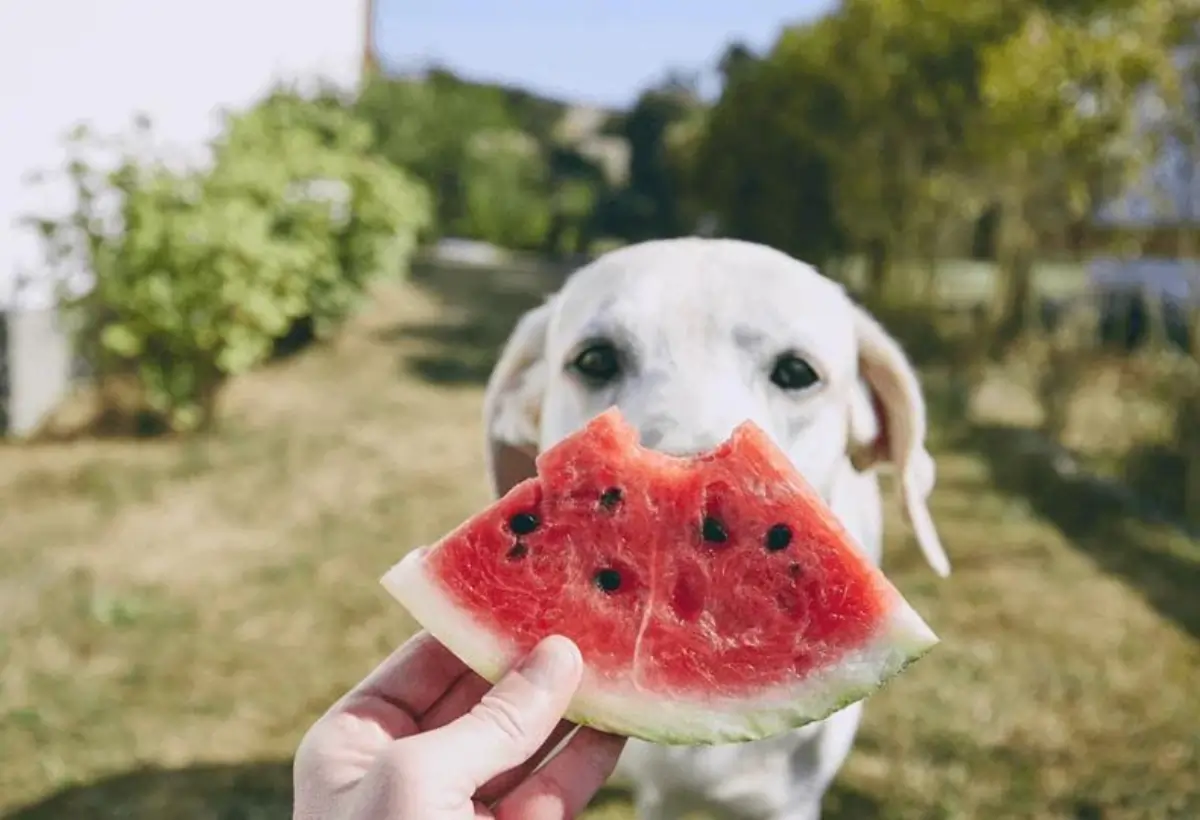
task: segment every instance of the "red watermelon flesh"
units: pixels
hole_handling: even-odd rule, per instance
[[[637,434],[614,407],[537,458],[537,473],[431,546],[411,552],[384,576],[383,584],[421,624],[486,679],[494,680],[545,636],[560,633],[577,642],[586,662],[585,680],[567,716],[578,723],[661,743],[700,744],[760,739],[822,718],[868,695],[937,643],[935,635],[879,570],[854,548],[851,536],[765,433],[748,421],[717,449],[693,458],[671,457],[639,446]]]

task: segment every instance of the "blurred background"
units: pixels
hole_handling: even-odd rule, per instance
[[[944,582],[927,572],[897,515],[884,568],[944,639],[938,651],[870,702],[860,738],[828,801],[829,818],[1200,818],[1200,48],[1196,4],[1179,0],[936,0],[564,2],[219,0],[188,6],[139,0],[0,0],[0,559],[0,815],[15,820],[90,818],[254,820],[290,816],[290,756],[307,725],[414,628],[376,580],[406,549],[440,535],[486,501],[480,422],[482,385],[515,318],[588,258],[631,241],[691,234],[751,238],[803,258],[847,285],[899,337],[922,371],[940,475],[932,506],[956,571]],[[602,793],[586,817],[629,820],[627,795]]]

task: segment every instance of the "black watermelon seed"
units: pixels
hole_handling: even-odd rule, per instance
[[[613,509],[622,501],[622,492],[620,488],[616,487],[610,487],[601,494],[599,502],[602,507],[609,510]]]
[[[516,535],[527,535],[533,532],[538,526],[540,522],[534,514],[527,512],[521,512],[512,516],[509,521],[509,527]]]
[[[507,552],[506,557],[511,560],[518,560],[525,557],[528,553],[528,548],[525,544],[518,542]]]
[[[616,592],[620,587],[622,583],[622,578],[620,572],[614,569],[606,568],[596,572],[593,579],[596,586],[604,592],[609,593]]]
[[[793,535],[791,528],[785,524],[776,524],[771,527],[767,533],[765,545],[768,550],[773,552],[785,549],[790,545]]]
[[[728,534],[723,524],[716,519],[710,516],[706,516],[703,521],[702,528],[702,536],[705,541],[712,543],[723,543],[728,540]]]

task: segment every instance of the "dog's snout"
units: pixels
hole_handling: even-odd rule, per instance
[[[657,427],[641,427],[639,430],[639,441],[642,446],[651,449],[657,449],[662,442],[665,436],[665,431]]]
[[[666,446],[662,445],[649,448],[666,455],[677,457],[693,457],[713,450],[718,445],[714,444],[710,446]]]
[[[676,424],[672,426],[653,424],[639,427],[639,441],[642,446],[669,455],[679,457],[690,457],[710,451],[720,445],[732,430],[732,428],[723,435],[716,432],[687,430],[684,426]]]

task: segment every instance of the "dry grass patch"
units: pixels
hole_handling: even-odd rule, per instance
[[[302,732],[332,700],[410,632],[412,625],[376,582],[403,550],[439,535],[486,500],[479,427],[480,380],[515,310],[532,303],[543,283],[527,274],[509,277],[457,272],[386,290],[343,340],[237,383],[225,399],[223,432],[199,442],[81,442],[0,449],[0,750],[0,812],[13,820],[287,818],[291,755]],[[834,818],[1191,818],[1200,816],[1200,705],[1194,695],[1200,660],[1194,624],[1200,587],[1177,584],[1200,567],[1196,544],[1151,529],[1105,529],[1124,561],[1097,559],[1093,538],[1045,512],[1055,502],[1022,494],[998,469],[994,453],[968,442],[941,449],[941,482],[934,509],[958,572],[945,583],[935,580],[897,527],[886,568],[944,638],[943,646],[871,702],[859,743],[830,802]],[[610,793],[587,816],[593,820],[629,820],[628,800]],[[1144,577],[1129,568],[1171,555],[1173,571]]]

